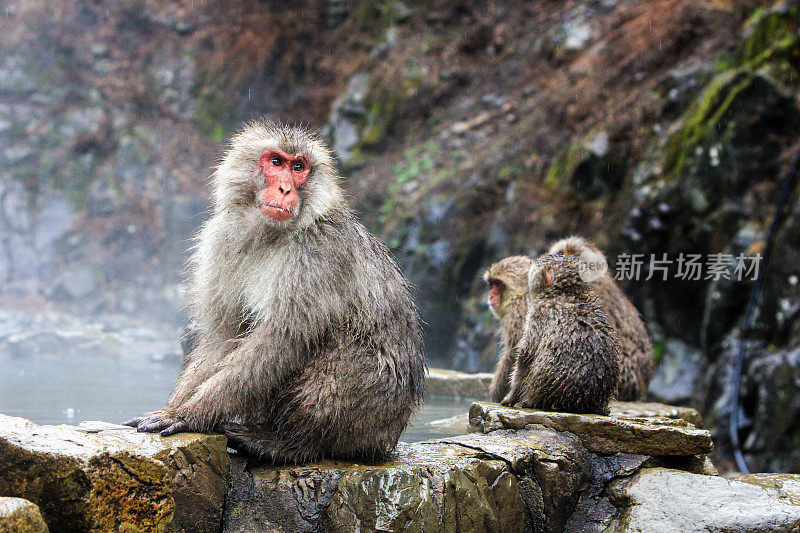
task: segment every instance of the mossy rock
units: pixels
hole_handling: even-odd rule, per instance
[[[800,123],[800,115],[790,95],[786,94],[771,80],[759,73],[754,73],[746,69],[739,69],[720,75],[714,79],[686,113],[683,125],[671,138],[664,152],[663,175],[667,181],[690,177],[703,182],[707,194],[713,196],[726,192],[730,187],[739,187],[761,176],[764,166],[774,164],[782,149],[782,144],[773,139],[787,138],[795,134]],[[754,170],[752,162],[760,163],[762,168]]]
[[[223,531],[412,531],[446,531],[475,532],[524,530],[527,512],[517,479],[502,460],[485,458],[479,453],[463,446],[432,442],[410,445],[400,444],[392,461],[376,464],[365,464],[330,461],[298,466],[246,468],[246,460],[234,459]]]
[[[228,468],[225,437],[220,435],[181,434],[166,439],[156,434],[140,433],[131,428],[103,423],[85,423],[78,426],[39,426],[24,419],[0,415],[0,486],[6,494],[25,498],[38,504],[51,531],[217,531],[220,523]]]
[[[21,498],[7,497],[0,497],[0,533],[47,533],[48,529],[41,515],[39,508],[33,503],[27,500]]]
[[[544,180],[544,185],[549,188],[559,188],[570,191],[583,201],[597,201],[609,192],[617,190],[623,181],[626,170],[625,165],[606,147],[602,150],[593,149],[593,139],[605,133],[593,131],[581,140],[569,145],[558,155],[547,171]]]
[[[800,44],[800,8],[795,2],[784,2],[768,9],[757,9],[746,23],[746,38],[737,48],[735,57],[739,64],[748,66],[755,69],[768,62],[789,60],[791,68],[794,72],[794,81],[797,81],[797,58],[796,53]]]

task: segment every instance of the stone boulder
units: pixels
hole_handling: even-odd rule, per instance
[[[739,475],[732,478],[737,481],[740,481],[761,487],[767,490],[776,497],[794,505],[800,505],[800,474],[760,473],[755,474]]]
[[[229,464],[225,438],[220,435],[181,434],[165,439],[156,434],[139,433],[128,427],[91,421],[77,426],[39,426],[25,419],[0,415],[0,495],[21,497],[37,503],[51,531],[107,531],[111,530],[152,531],[219,531]]]
[[[488,399],[490,395],[490,387],[493,374],[489,373],[468,373],[444,369],[430,368],[426,382],[426,394],[481,399]]]
[[[670,469],[657,468],[641,470],[631,477],[612,481],[608,489],[610,499],[621,511],[610,523],[609,530],[619,532],[649,532],[672,533],[711,532],[744,533],[790,531],[800,531],[800,507],[787,500],[780,499],[761,486],[714,476],[699,475]]]
[[[498,431],[488,435],[475,434],[413,444],[400,444],[392,460],[377,464],[350,463],[331,461],[299,466],[248,466],[245,459],[233,458],[223,531],[351,531],[359,529],[374,531],[443,531],[476,532],[499,531],[562,531],[569,527],[587,527],[601,517],[614,512],[614,508],[602,496],[602,489],[609,479],[635,471],[648,457],[626,454],[602,457],[587,451],[577,438],[539,426],[521,431]]]
[[[0,497],[0,533],[47,533],[48,529],[42,517],[38,506],[31,502],[22,498],[6,497]]]
[[[630,453],[654,456],[687,456],[708,454],[714,449],[710,432],[698,428],[677,416],[681,409],[664,406],[664,410],[659,410],[656,404],[643,404],[644,408],[637,413],[637,403],[617,402],[611,416],[578,414],[510,408],[491,403],[475,402],[470,409],[470,424],[478,431],[485,433],[499,429],[522,429],[532,424],[538,424],[558,431],[574,433],[588,450],[601,454]],[[674,417],[663,416],[672,413]]]
[[[354,464],[330,461],[300,466],[246,468],[246,460],[233,459],[231,487],[226,508],[223,532],[289,531],[351,531],[359,529],[386,531],[511,531],[526,523],[527,513],[517,479],[512,475],[504,461],[482,458],[478,452],[461,446],[443,443],[439,444],[400,444],[392,461],[376,465]]]

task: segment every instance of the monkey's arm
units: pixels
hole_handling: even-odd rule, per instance
[[[496,369],[491,385],[491,393],[490,397],[492,402],[500,402],[506,395],[509,391],[509,386],[512,373],[514,370],[516,359],[516,353],[514,349],[504,346],[502,355]]]
[[[508,406],[513,406],[519,399],[521,387],[521,383],[526,379],[527,371],[530,366],[530,356],[524,346],[519,346],[509,350],[509,355],[513,355],[513,367],[510,374],[510,381],[508,391],[504,398],[500,401],[501,405]]]
[[[215,365],[213,374],[200,384],[188,400],[174,407],[178,417],[187,423],[187,427],[197,430],[211,430],[218,424],[241,413],[248,411],[247,406],[255,400],[264,401],[288,376],[304,365],[303,349],[291,341],[284,332],[277,332],[266,321],[257,324],[243,341],[221,361]],[[186,430],[180,426],[173,431],[168,427],[165,434]]]
[[[197,344],[188,357],[188,362],[178,379],[165,406],[159,410],[127,421],[122,424],[135,427],[141,431],[160,431],[175,424],[178,418],[176,408],[188,400],[200,385],[214,373],[216,363],[222,359],[235,345],[232,340],[236,335],[236,328],[232,325],[227,325],[215,331],[202,333]]]
[[[211,431],[221,422],[247,410],[246,405],[256,398],[266,396],[303,363],[302,350],[293,346],[284,333],[280,334],[264,321],[254,327],[238,346],[217,363],[207,365],[213,370],[194,390],[181,388],[179,395],[174,394],[169,403],[163,410],[142,418],[131,420],[125,424],[137,427],[139,431],[154,432],[158,431],[165,436],[187,431]],[[182,396],[187,398],[179,403],[174,400]]]

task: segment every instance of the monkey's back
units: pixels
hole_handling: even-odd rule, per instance
[[[654,370],[654,354],[651,339],[637,309],[630,301],[611,277],[607,275],[599,279],[595,284],[599,303],[607,307],[612,323],[619,335],[621,350],[621,369],[617,399],[625,401],[634,401],[642,399],[646,395]]]
[[[607,414],[609,401],[616,390],[620,369],[620,346],[617,334],[604,306],[594,300],[578,302],[560,298],[540,300],[529,306],[526,328],[530,335],[521,343],[519,357],[529,361],[530,367],[521,384],[521,394],[517,406],[569,412]]]

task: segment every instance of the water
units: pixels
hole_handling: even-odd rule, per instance
[[[163,362],[141,359],[128,360],[103,357],[63,357],[41,356],[21,358],[0,355],[0,413],[26,418],[40,424],[76,424],[88,420],[100,420],[117,423],[159,408],[163,405],[180,371],[179,365],[173,362]],[[412,421],[401,440],[411,442],[451,436],[464,432],[460,425],[430,423],[468,412],[471,401],[434,396],[427,399],[420,412]]]
[[[26,418],[40,424],[75,424],[87,420],[100,420],[116,423],[159,408],[163,405],[180,370],[177,365],[143,360],[119,360],[93,357],[69,358],[44,357],[14,358],[0,355],[0,413]]]

